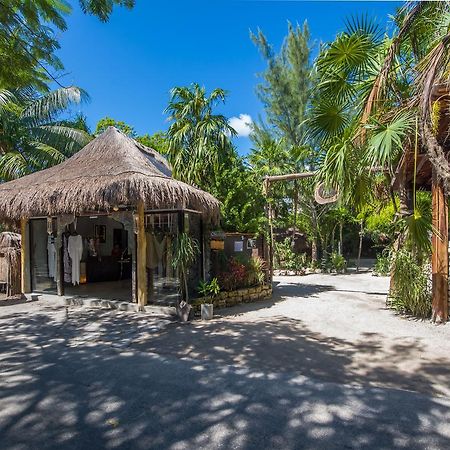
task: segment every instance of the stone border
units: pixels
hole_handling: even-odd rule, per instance
[[[210,297],[194,299],[191,303],[195,313],[200,312],[201,304],[206,303],[212,303],[215,308],[222,308],[234,306],[243,303],[248,303],[267,299],[272,297],[272,286],[269,284],[264,284],[259,286],[231,291],[223,291],[213,298]]]

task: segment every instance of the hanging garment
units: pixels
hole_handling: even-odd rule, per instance
[[[162,277],[163,269],[163,256],[166,242],[166,238],[167,237],[163,236],[161,242],[158,240],[157,235],[153,236],[152,245],[154,248],[156,253],[157,259],[158,275]]]
[[[56,282],[56,248],[54,242],[54,238],[50,236],[48,236],[47,252],[48,254],[48,278],[53,278]]]
[[[153,238],[154,238],[153,234],[147,232],[146,235],[146,243],[147,241],[146,250],[146,264],[147,268],[151,269],[155,269],[158,265],[158,256],[156,252],[155,246],[153,244]]]
[[[70,257],[72,261],[72,284],[75,285],[79,284],[80,280],[80,264],[82,256],[83,250],[83,246],[82,237],[79,235],[75,235],[73,236],[69,236],[68,243],[68,250]]]
[[[63,254],[64,276],[64,282],[69,283],[73,282],[72,281],[72,265],[70,257],[68,251],[68,237],[67,235],[63,235]]]

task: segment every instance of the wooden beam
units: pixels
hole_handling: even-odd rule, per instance
[[[30,263],[30,254],[29,231],[29,223],[26,218],[22,218],[20,223],[21,227],[21,294],[31,293]]]
[[[296,173],[283,175],[271,176],[266,176],[264,180],[269,183],[279,181],[295,180],[298,179],[312,177],[318,174],[315,170],[314,172],[310,172]]]
[[[445,323],[448,318],[448,272],[449,268],[448,249],[448,209],[447,196],[444,191],[442,183],[434,172],[432,187],[432,222],[433,226],[432,243],[432,319],[434,322]]]
[[[148,299],[147,283],[146,262],[147,244],[146,240],[145,227],[144,204],[143,201],[139,201],[137,211],[137,283],[137,297],[139,309],[143,309],[144,306],[147,305]]]

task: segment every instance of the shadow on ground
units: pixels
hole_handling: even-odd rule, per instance
[[[383,368],[353,367],[354,352],[363,352],[369,360],[380,352],[375,335],[367,335],[362,342],[351,343],[311,333],[301,322],[282,318],[253,322],[176,325],[148,331],[155,323],[146,318],[100,312],[86,314],[70,312],[56,319],[51,313],[13,313],[0,318],[0,440],[3,449],[61,449],[111,448],[161,449],[224,448],[255,449],[273,448],[294,449],[326,449],[361,448],[386,449],[449,448],[450,430],[442,425],[450,422],[450,401],[395,389],[348,387],[340,383],[366,385],[372,381],[384,380],[387,386],[402,389],[419,385],[419,390],[433,393],[431,377],[448,377],[450,373],[436,361],[407,378],[400,376],[394,359]],[[402,347],[393,349],[400,359],[412,349]]]

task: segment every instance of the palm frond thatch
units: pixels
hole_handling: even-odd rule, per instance
[[[109,211],[119,205],[135,206],[138,201],[143,201],[147,209],[166,209],[191,208],[200,211],[206,217],[214,222],[218,221],[220,204],[213,196],[201,190],[172,178],[170,166],[161,155],[126,136],[113,127],[109,127],[105,132],[92,141],[76,154],[58,165],[0,185],[0,218],[7,220],[16,220],[23,217],[44,216],[52,216],[62,214],[77,214],[88,211]]]

